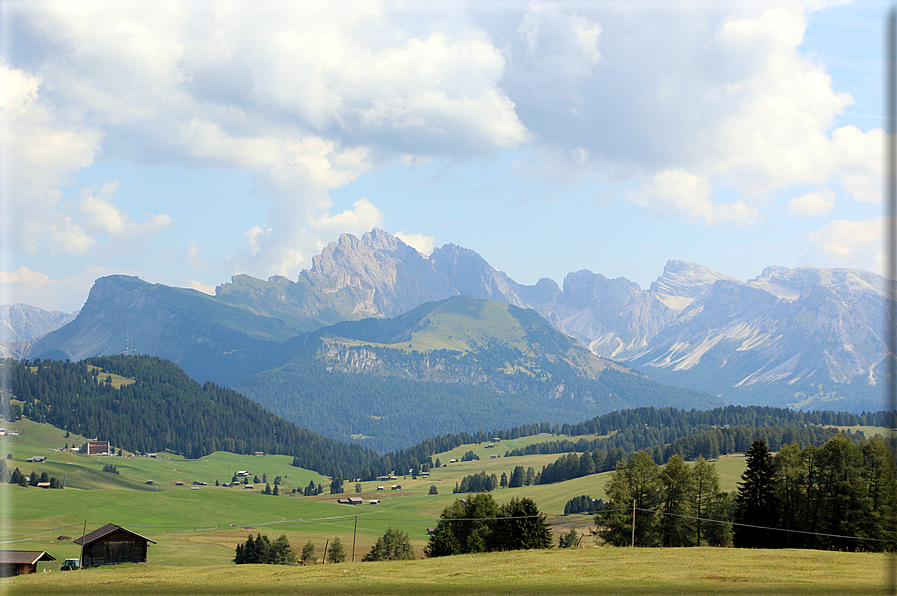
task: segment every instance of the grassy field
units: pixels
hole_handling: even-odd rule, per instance
[[[326,494],[330,480],[314,472],[293,467],[287,456],[247,456],[218,452],[195,461],[162,452],[158,458],[97,457],[57,450],[86,441],[52,426],[23,420],[7,426],[20,430],[19,436],[1,438],[0,455],[9,454],[6,464],[27,474],[44,472],[66,480],[65,490],[45,490],[0,484],[0,535],[7,548],[46,550],[58,559],[78,556],[79,548],[70,541],[82,533],[86,519],[88,532],[106,523],[115,523],[155,540],[149,552],[151,564],[192,567],[229,564],[236,544],[245,540],[249,533],[264,532],[272,538],[284,533],[297,551],[311,540],[321,554],[326,542],[338,536],[351,556],[353,539],[358,560],[391,525],[408,532],[418,557],[427,543],[426,528],[435,526],[443,509],[462,496],[451,492],[464,476],[481,472],[510,475],[516,465],[540,470],[559,455],[504,456],[510,449],[563,438],[547,434],[500,442],[493,449],[480,445],[465,445],[436,456],[448,465],[435,469],[427,479],[400,475],[395,481],[362,482],[359,494],[353,481],[344,483],[345,494],[302,497],[290,493],[292,488],[303,488],[311,481],[324,484]],[[610,473],[602,473],[557,484],[496,490],[493,495],[500,504],[521,496],[532,498],[553,524],[556,537],[572,527],[585,534],[593,521],[589,515],[562,516],[567,500],[584,494],[605,499],[604,486]],[[215,481],[228,482],[237,470],[247,470],[253,475],[284,478],[280,496],[261,495],[263,484],[256,484],[254,489],[214,487]],[[743,455],[717,461],[724,488],[731,491],[744,468]],[[376,498],[380,504],[355,507],[336,504],[337,497],[360,496],[367,502]],[[470,450],[484,459],[447,464]],[[47,455],[47,463],[29,463],[24,460],[35,455]],[[114,464],[120,474],[103,472],[103,465]],[[58,563],[46,563],[40,569],[58,569]],[[193,481],[209,483],[191,491]],[[401,484],[402,491],[390,491],[391,484]],[[429,495],[431,486],[437,486],[438,495]]]
[[[252,533],[262,532],[273,538],[285,533],[296,551],[309,541],[316,545],[319,558],[326,542],[338,536],[351,560],[353,541],[358,561],[390,526],[406,531],[419,558],[427,541],[427,528],[435,526],[443,509],[462,496],[451,492],[464,476],[481,472],[510,475],[515,466],[532,467],[537,471],[560,455],[505,456],[510,449],[563,437],[544,435],[500,442],[493,449],[482,445],[465,445],[435,456],[448,465],[435,469],[427,479],[399,475],[397,480],[362,482],[359,494],[353,481],[344,483],[345,494],[306,497],[290,494],[292,488],[303,488],[311,481],[328,485],[330,480],[314,472],[293,467],[287,456],[246,456],[219,452],[194,461],[163,452],[158,458],[98,457],[56,450],[63,446],[83,443],[84,437],[65,437],[65,431],[23,419],[8,427],[20,429],[19,436],[1,438],[0,455],[8,453],[7,465],[28,474],[32,471],[66,479],[66,490],[48,490],[0,484],[0,539],[8,549],[46,550],[59,560],[79,556],[79,548],[71,542],[86,528],[88,532],[106,523],[115,523],[156,541],[149,550],[149,565],[194,568],[230,564],[236,544]],[[602,473],[555,484],[496,490],[492,495],[501,504],[515,497],[531,497],[548,516],[556,538],[572,527],[586,534],[594,522],[589,515],[562,516],[567,500],[585,493],[593,498],[606,498],[604,488],[610,473]],[[247,470],[253,475],[284,478],[280,496],[261,495],[262,483],[253,489],[214,487],[215,481],[228,482],[237,470]],[[723,490],[735,490],[745,465],[744,456],[724,456],[715,462]],[[357,507],[336,504],[337,497],[360,496],[366,504]],[[483,459],[448,464],[471,449]],[[39,464],[24,461],[34,455],[47,455],[47,462]],[[116,475],[101,470],[109,462],[121,472]],[[58,569],[58,563],[41,564],[40,571]],[[587,536],[582,544],[595,547],[595,540]],[[191,491],[193,481],[209,483]],[[401,484],[401,491],[390,491],[391,484]],[[437,486],[438,495],[429,495],[431,486]],[[372,498],[379,504],[367,504]]]
[[[661,549],[601,548],[594,547],[570,550],[525,551],[449,557],[411,561],[287,567],[254,565],[189,568],[154,565],[130,565],[65,573],[43,573],[0,580],[0,589],[10,594],[70,595],[187,594],[338,594],[371,595],[425,594],[429,596],[490,594],[511,595],[585,595],[604,594],[643,595],[656,594],[679,595],[727,594],[740,595],[804,595],[883,594],[889,563],[887,555],[796,550],[742,550],[705,548]]]

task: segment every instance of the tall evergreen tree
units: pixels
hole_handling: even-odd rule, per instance
[[[617,546],[629,545],[632,541],[633,505],[635,509],[635,546],[655,546],[657,542],[657,511],[661,497],[660,470],[653,457],[642,450],[633,455],[628,464],[619,462],[606,487],[609,503],[596,514],[595,520],[599,535],[605,542]]]
[[[783,542],[777,531],[762,528],[777,526],[778,516],[778,509],[774,491],[772,458],[765,440],[758,439],[754,441],[746,455],[746,470],[742,475],[738,487],[735,518],[736,524],[734,531],[734,543],[736,547],[749,548],[767,548],[780,546]]]
[[[678,454],[671,457],[664,467],[660,474],[662,490],[661,518],[659,522],[662,546],[689,546],[694,544],[694,535],[691,502],[691,498],[694,491],[694,479],[691,471]]]

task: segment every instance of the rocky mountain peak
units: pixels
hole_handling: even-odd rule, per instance
[[[649,291],[653,293],[667,306],[676,310],[681,310],[688,306],[696,298],[707,291],[718,280],[726,280],[738,283],[744,283],[737,279],[696,264],[680,260],[669,260],[666,264],[663,274],[651,284]]]

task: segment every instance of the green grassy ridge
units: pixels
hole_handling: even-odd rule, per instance
[[[266,473],[270,484],[277,475],[284,477],[282,489],[288,492],[293,488],[303,488],[311,481],[322,484],[327,478],[316,472],[292,466],[292,457],[280,455],[256,456],[219,452],[192,461],[171,453],[159,453],[158,458],[93,456],[56,450],[63,447],[83,444],[88,439],[75,435],[65,438],[65,431],[50,425],[24,419],[5,425],[19,430],[19,436],[0,437],[0,453],[13,455],[5,461],[10,470],[17,468],[27,475],[33,470],[39,473],[46,471],[50,476],[67,477],[66,488],[84,489],[187,490],[192,481],[204,481],[213,486],[216,480],[229,483],[235,471],[246,470],[261,477]],[[35,455],[47,456],[46,463],[37,464],[24,461]],[[101,471],[109,463],[118,469],[119,475]],[[175,487],[175,481],[184,481],[185,487]],[[152,487],[146,484],[146,480],[154,480]],[[263,484],[255,489],[264,488]]]
[[[427,543],[426,527],[434,527],[443,509],[462,496],[451,492],[465,474],[511,472],[516,465],[533,466],[537,470],[560,455],[542,455],[489,459],[451,464],[433,470],[429,479],[398,476],[398,480],[362,482],[362,493],[355,493],[355,482],[345,482],[345,494],[304,497],[288,494],[293,481],[302,488],[311,480],[327,484],[327,479],[313,472],[292,467],[288,458],[277,456],[247,456],[219,452],[195,461],[160,453],[162,459],[103,457],[53,451],[53,446],[64,440],[64,430],[22,419],[15,423],[22,434],[6,438],[13,460],[26,473],[64,467],[75,485],[80,469],[86,478],[99,478],[106,483],[56,490],[0,485],[0,502],[7,505],[0,513],[2,538],[20,548],[47,550],[59,558],[77,556],[78,548],[69,541],[56,541],[57,535],[77,536],[87,518],[89,531],[109,522],[119,524],[159,542],[151,549],[151,562],[168,565],[222,565],[232,560],[234,545],[245,540],[248,533],[260,531],[274,537],[285,533],[297,550],[310,539],[321,552],[326,541],[338,535],[347,549],[353,540],[355,515],[359,515],[356,551],[359,559],[391,525],[408,532],[418,557]],[[555,538],[570,527],[586,533],[593,522],[589,515],[560,516],[568,499],[584,494],[603,499],[608,472],[555,484],[496,490],[492,495],[501,504],[515,497],[532,497],[555,526]],[[212,485],[216,475],[229,477],[235,470],[247,470],[254,474],[289,475],[281,497],[260,495],[261,485],[252,490],[206,486],[197,490],[173,485],[179,479],[188,482],[207,473]],[[359,495],[367,503],[359,507],[337,505],[337,498]],[[47,464],[22,464],[22,459],[37,454],[48,454]],[[464,445],[461,450],[471,449],[487,454],[494,450],[481,445]],[[110,462],[122,472],[118,475],[102,472],[102,466]],[[546,435],[522,439],[528,442],[557,438]],[[140,483],[151,477],[156,481],[152,488]],[[138,492],[120,483],[131,479]],[[401,484],[402,491],[390,491],[391,484]],[[447,463],[452,452],[437,455]],[[367,505],[370,499],[380,499],[379,505]],[[440,494],[427,494],[434,484]],[[70,443],[83,438],[69,437]]]
[[[127,565],[86,570],[74,573],[43,573],[0,580],[0,588],[15,594],[202,594],[345,594],[368,595],[425,594],[432,596],[492,594],[537,596],[562,594],[591,596],[604,593],[637,596],[660,593],[674,595],[734,594],[803,595],[882,594],[886,585],[887,555],[796,550],[722,549],[706,547],[670,549],[595,548],[479,554],[410,561],[286,567],[254,565],[177,568],[155,565]]]

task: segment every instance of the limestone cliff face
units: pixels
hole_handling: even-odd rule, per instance
[[[7,342],[22,342],[36,339],[63,326],[74,319],[78,313],[66,313],[58,311],[49,311],[36,307],[23,304],[15,304],[11,305],[0,305],[0,340]]]
[[[396,317],[426,303],[460,295],[503,302],[536,311],[557,329],[581,342],[596,354],[637,365],[665,381],[708,390],[719,396],[736,388],[775,387],[805,391],[808,386],[874,390],[882,385],[885,354],[884,308],[895,296],[895,284],[865,270],[769,267],[753,280],[743,281],[689,262],[671,260],[647,291],[625,278],[610,279],[587,270],[567,274],[562,287],[547,278],[532,286],[519,285],[472,250],[447,243],[427,257],[385,231],[375,229],[359,238],[345,233],[327,246],[295,280],[277,276],[262,281],[243,274],[218,287],[216,297],[121,276],[98,279],[85,306],[73,321],[29,344],[18,343],[14,355],[79,359],[89,356],[124,352],[126,336],[138,352],[162,356],[214,378],[223,361],[258,358],[289,339],[340,321],[372,317]],[[234,365],[226,373],[233,376],[243,369]]]

